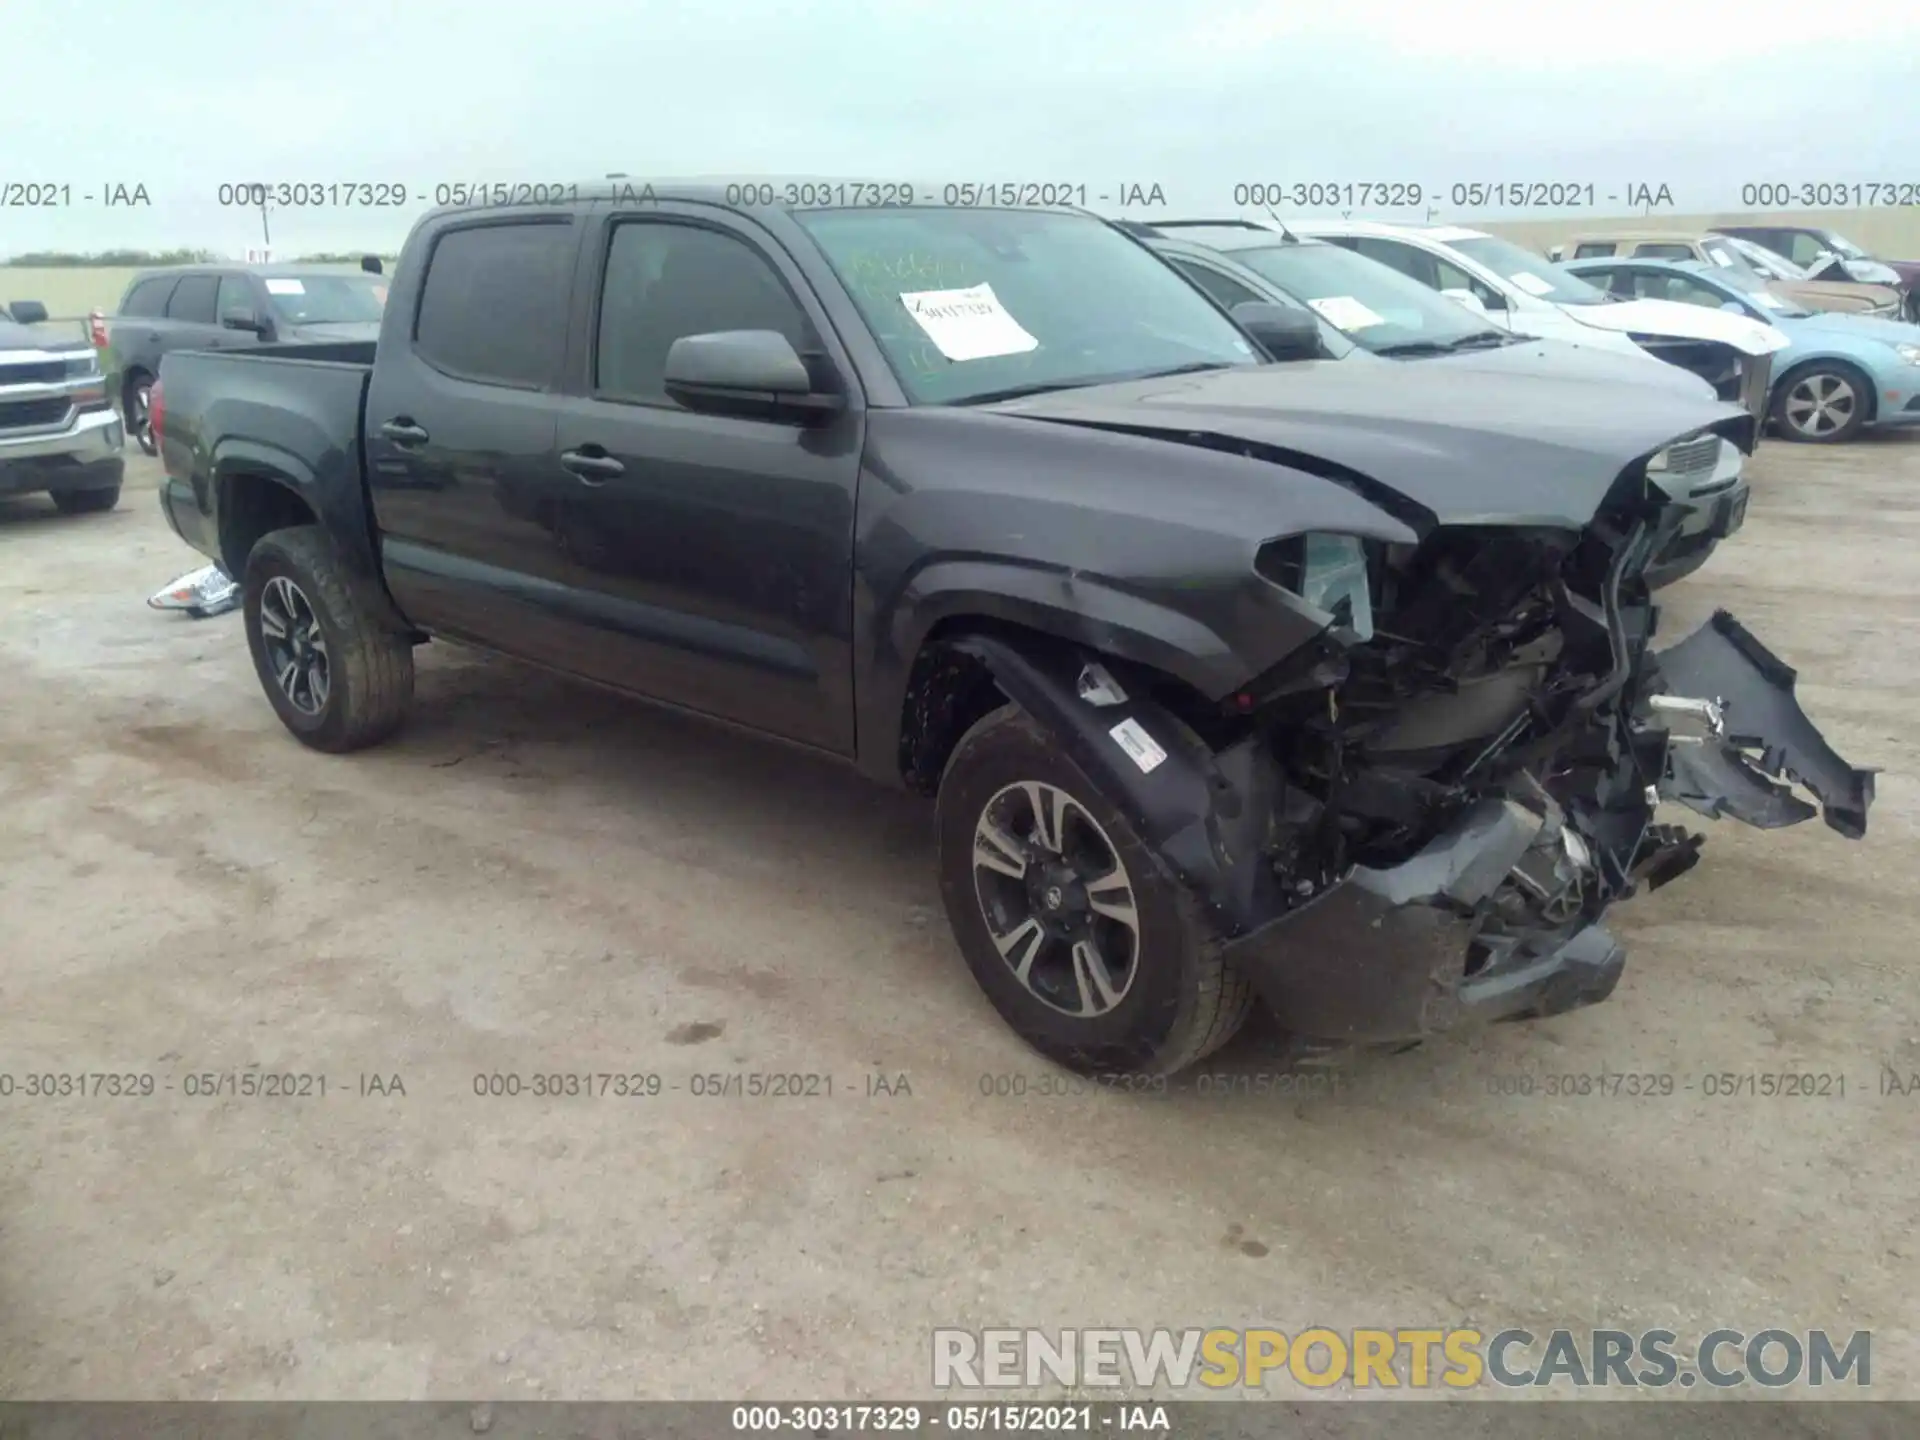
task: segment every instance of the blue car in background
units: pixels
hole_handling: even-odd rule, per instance
[[[1623,299],[1654,298],[1730,310],[1773,324],[1789,336],[1790,346],[1774,355],[1769,415],[1783,437],[1815,444],[1848,441],[1865,428],[1920,424],[1920,325],[1853,314],[1810,311],[1768,290],[1760,277],[1694,260],[1597,257],[1566,262],[1560,267]]]

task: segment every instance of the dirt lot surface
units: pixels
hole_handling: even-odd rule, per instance
[[[1337,1094],[1253,1093],[1275,1050],[1254,1033],[1188,1085],[1163,1098],[1038,1093],[1052,1079],[989,1011],[947,937],[932,871],[930,811],[793,754],[441,646],[422,652],[416,717],[398,742],[349,759],[309,753],[283,732],[258,690],[234,615],[198,622],[144,609],[144,596],[194,561],[159,518],[147,461],[114,514],[64,519],[40,499],[0,504],[0,1071],[17,1082],[0,1107],[0,1395],[15,1397],[891,1397],[930,1394],[930,1326],[1474,1326],[1873,1330],[1873,1396],[1918,1397],[1920,1097],[1883,1092],[1920,1068],[1916,706],[1920,703],[1920,436],[1823,451],[1769,444],[1743,537],[1672,598],[1674,635],[1725,603],[1802,672],[1802,700],[1845,756],[1886,770],[1864,845],[1814,825],[1772,835],[1716,824],[1698,871],[1615,914],[1634,956],[1617,997],[1597,1009],[1362,1065]],[[654,1098],[480,1097],[475,1076],[660,1075]],[[830,1076],[832,1098],[705,1097],[694,1077],[739,1072]],[[325,1077],[324,1099],[190,1095],[208,1077],[260,1071]],[[157,1077],[152,1095],[27,1098],[26,1076],[44,1072]],[[1673,1075],[1670,1097],[1545,1097],[1550,1075]],[[1834,1077],[1811,1099],[1748,1092],[1782,1072]]]

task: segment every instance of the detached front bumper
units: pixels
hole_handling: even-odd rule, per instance
[[[1339,1044],[1405,1044],[1480,1023],[1563,1013],[1608,998],[1623,971],[1625,953],[1591,913],[1570,914],[1559,927],[1487,945],[1484,921],[1499,891],[1515,884],[1537,887],[1544,857],[1556,868],[1594,852],[1584,838],[1569,841],[1539,814],[1512,801],[1487,799],[1406,862],[1387,869],[1356,868],[1340,883],[1223,948],[1293,1032],[1308,1039]],[[1847,765],[1813,726],[1794,698],[1795,674],[1725,611],[1685,640],[1652,658],[1659,670],[1643,694],[1642,727],[1666,731],[1667,767],[1657,794],[1712,818],[1730,817],[1761,828],[1778,828],[1823,814],[1827,824],[1849,838],[1861,838],[1874,792],[1874,772]],[[1700,840],[1649,822],[1630,869],[1634,877],[1654,889],[1692,867]]]
[[[1536,947],[1498,952],[1477,947],[1478,910],[1522,863],[1538,838],[1539,821],[1516,806],[1493,801],[1482,805],[1409,861],[1387,870],[1355,869],[1345,881],[1265,929],[1226,947],[1225,953],[1254,984],[1290,1031],[1315,1041],[1351,1045],[1407,1043],[1479,1023],[1558,1014],[1606,999],[1624,971],[1625,952],[1602,927],[1577,921]]]

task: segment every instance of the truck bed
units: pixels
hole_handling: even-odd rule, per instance
[[[261,346],[243,351],[174,351],[160,365],[162,460],[167,473],[162,488],[162,508],[175,532],[189,545],[232,571],[240,559],[223,554],[220,512],[222,480],[236,474],[266,474],[282,482],[340,536],[361,537],[364,549],[353,558],[375,573],[362,461],[362,424],[375,344],[366,340]],[[246,437],[215,441],[205,450],[189,437]]]

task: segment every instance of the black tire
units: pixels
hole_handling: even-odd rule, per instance
[[[134,439],[140,450],[147,456],[157,456],[157,448],[151,433],[149,396],[155,378],[142,371],[134,371],[127,379],[123,395],[123,421],[127,434]]]
[[[110,511],[117,505],[121,494],[121,486],[116,485],[111,487],[90,489],[52,492],[51,498],[58,509],[64,514],[75,515]]]
[[[1784,438],[1797,443],[1836,444],[1851,440],[1864,427],[1872,411],[1874,384],[1861,372],[1842,362],[1819,360],[1786,373],[1774,386],[1770,411],[1776,430]],[[1822,388],[1837,384],[1850,396],[1844,421],[1825,431],[1818,430],[1817,421],[1804,425],[1795,418],[1803,404],[1813,402]]]
[[[243,585],[244,628],[255,668],[269,700],[284,725],[307,746],[330,753],[343,753],[369,746],[387,737],[401,725],[412,698],[414,671],[411,640],[386,627],[380,618],[383,607],[365,591],[367,583],[342,565],[321,527],[309,525],[272,531],[256,543],[247,560]],[[317,625],[324,648],[325,694],[315,703],[315,687],[297,685],[310,709],[281,686],[269,647],[280,644],[263,629],[263,601],[273,616],[283,615],[288,585]],[[272,585],[275,598],[265,600]]]
[[[1238,1032],[1251,1010],[1253,989],[1206,943],[1194,903],[1168,876],[1122,817],[1026,713],[1009,704],[981,719],[963,736],[947,762],[938,793],[937,822],[943,900],[956,941],[982,989],[1009,1026],[1037,1051],[1071,1070],[1094,1075],[1173,1074],[1216,1050]],[[1042,999],[1020,979],[996,943],[974,867],[976,825],[1010,788],[1033,782],[1062,791],[1092,821],[1125,870],[1137,918],[1127,982],[1121,998],[1102,1015],[1071,1015]]]

